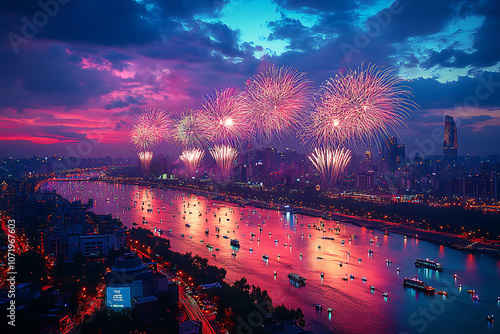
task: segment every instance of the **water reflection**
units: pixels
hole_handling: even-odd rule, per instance
[[[466,253],[415,239],[408,240],[393,232],[388,236],[382,232],[343,223],[343,217],[339,217],[339,222],[250,207],[242,207],[176,191],[152,190],[142,187],[94,182],[62,182],[53,187],[67,198],[86,201],[90,196],[95,199],[94,211],[100,214],[108,212],[121,218],[125,225],[131,227],[133,222],[152,230],[157,226],[166,232],[161,236],[170,239],[172,249],[183,253],[187,251],[209,258],[209,263],[227,269],[227,279],[230,283],[244,276],[253,284],[267,290],[275,303],[303,309],[308,324],[314,324],[313,333],[352,332],[354,323],[358,332],[388,333],[417,330],[408,321],[411,314],[427,306],[435,298],[402,286],[403,278],[418,275],[428,284],[439,290],[450,290],[446,282],[451,280],[454,273],[459,275],[455,281],[457,295],[453,303],[447,303],[445,312],[429,324],[429,332],[451,333],[462,332],[478,332],[476,324],[483,324],[482,329],[486,330],[485,317],[500,308],[500,285],[500,260],[485,256],[477,259]],[[414,263],[417,257],[437,258],[446,267],[442,273],[414,267]],[[298,289],[286,276],[293,271],[309,279],[306,286]],[[476,305],[468,294],[461,294],[461,286],[472,287],[481,293],[481,300]],[[333,309],[332,313],[316,313],[314,305],[320,303]],[[230,238],[240,240],[240,248],[230,246]],[[400,270],[396,270],[386,259],[391,259]],[[383,292],[389,292],[389,297],[380,298]],[[143,216],[149,224],[141,224]],[[211,243],[215,252],[206,245]],[[324,235],[334,239],[321,239]],[[266,260],[262,258],[264,254],[270,257]],[[367,283],[360,278],[367,277]]]

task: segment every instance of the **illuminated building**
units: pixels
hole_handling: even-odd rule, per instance
[[[106,283],[106,306],[115,309],[120,309],[140,305],[148,308],[152,306],[148,302],[155,301],[155,298],[148,298],[159,294],[164,293],[177,302],[178,298],[178,286],[170,281],[162,274],[156,271],[155,266],[150,266],[142,261],[135,253],[126,253],[124,256],[117,259],[115,265],[106,275],[105,279]]]
[[[455,123],[453,117],[446,115],[445,118],[444,144],[443,151],[444,160],[446,165],[450,165],[456,161],[458,148],[458,144],[456,124]]]

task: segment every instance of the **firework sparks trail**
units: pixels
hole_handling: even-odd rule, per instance
[[[334,186],[336,182],[341,175],[351,158],[351,152],[347,149],[344,148],[333,150],[329,148],[315,148],[312,154],[308,157],[318,171],[321,175],[325,185],[328,187]]]
[[[195,174],[197,166],[198,166],[203,158],[205,153],[204,150],[200,149],[191,149],[183,151],[179,158],[183,162],[187,169],[190,176],[192,176]]]
[[[271,66],[268,70],[257,75],[249,79],[244,96],[246,102],[251,112],[251,116],[257,135],[263,138],[269,139],[275,136],[279,138],[282,134],[289,133],[292,129],[297,129],[299,124],[303,118],[303,113],[310,105],[311,98],[313,93],[311,82],[304,73],[299,72],[289,67],[279,67]]]
[[[156,147],[161,143],[169,138],[171,133],[171,121],[166,111],[161,108],[144,109],[141,114],[137,115],[132,122],[132,128],[130,134],[130,143],[135,148],[138,153],[138,156],[144,169],[148,171],[153,154],[152,149]]]
[[[153,156],[153,152],[149,151],[142,151],[137,153],[142,166],[144,170],[148,171],[150,166],[151,161]]]
[[[369,64],[367,69],[360,68],[356,70],[348,72],[344,75],[340,74],[324,82],[315,100],[314,106],[304,130],[302,136],[305,141],[310,141],[313,147],[355,144],[360,141],[366,145],[373,139],[378,140],[379,136],[388,136],[388,130],[400,125],[406,124],[405,120],[409,114],[417,105],[410,99],[411,95],[410,89],[402,85],[404,80],[396,75],[393,69],[376,67]]]
[[[236,159],[238,155],[237,149],[227,145],[217,145],[210,149],[210,153],[215,160],[218,166],[221,171],[221,174],[223,181],[227,181],[231,171],[232,165]]]
[[[190,110],[190,111],[181,115],[180,118],[175,121],[173,139],[178,145],[184,149],[189,149],[203,147],[207,142],[208,137],[207,124],[206,119],[202,117],[194,110]]]
[[[209,134],[209,139],[213,144],[218,145],[230,144],[234,146],[239,144],[243,141],[249,139],[252,133],[252,129],[250,119],[250,114],[248,110],[247,105],[243,100],[241,92],[234,88],[229,88],[222,91],[217,91],[213,94],[205,97],[201,109],[201,114],[206,123],[206,130]]]

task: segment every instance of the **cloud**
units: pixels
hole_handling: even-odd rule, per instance
[[[125,100],[115,100],[105,105],[104,108],[108,110],[118,108],[123,108],[128,106],[132,104],[138,105],[142,105],[146,103],[140,98],[136,98],[132,96],[126,96]]]
[[[93,98],[109,93],[119,87],[120,80],[98,70],[92,69],[82,69],[80,65],[75,62],[75,55],[68,54],[63,46],[53,44],[45,45],[33,44],[19,56],[9,52],[4,49],[0,49],[0,85],[3,97],[0,101],[0,107],[9,107],[19,111],[25,108],[56,106],[74,106],[82,104]]]
[[[74,131],[68,131],[69,128],[65,126],[45,126],[43,128],[44,134],[39,134],[38,136],[58,139],[62,141],[80,141],[87,138],[87,134],[85,133],[82,134]]]
[[[477,108],[488,108],[500,105],[500,73],[496,72],[477,72],[474,77],[464,76],[459,77],[456,81],[452,81],[441,83],[435,79],[426,79],[420,78],[416,80],[412,80],[407,84],[412,88],[416,101],[422,109],[455,108],[461,107],[469,110]]]

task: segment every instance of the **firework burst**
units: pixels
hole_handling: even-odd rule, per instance
[[[131,145],[135,148],[138,153],[139,158],[144,169],[148,171],[153,154],[152,149],[156,147],[161,143],[169,138],[171,133],[171,121],[166,111],[161,108],[144,109],[140,114],[135,116],[133,120],[129,138]]]
[[[351,153],[348,149],[342,148],[333,150],[329,148],[315,148],[312,154],[308,157],[322,177],[324,184],[328,187],[334,186],[336,182],[341,175],[351,158]]]
[[[250,79],[246,88],[244,98],[251,112],[251,117],[254,124],[256,133],[262,138],[270,139],[274,136],[278,137],[284,133],[289,133],[292,129],[296,129],[302,118],[302,113],[308,108],[312,94],[312,89],[311,82],[304,73],[299,72],[289,67],[275,67],[273,64],[268,70],[257,75]]]
[[[179,158],[183,162],[187,169],[190,176],[192,176],[195,174],[197,166],[198,166],[203,158],[205,153],[204,150],[200,149],[191,149],[183,151]]]
[[[218,166],[221,171],[221,176],[223,181],[227,181],[231,171],[232,165],[236,159],[238,155],[237,149],[227,145],[217,145],[210,149],[210,154],[215,160]]]
[[[238,145],[243,141],[249,139],[252,131],[250,124],[250,115],[248,111],[246,103],[243,101],[241,92],[234,88],[229,88],[222,91],[217,91],[213,94],[205,97],[201,109],[202,116],[205,121],[206,126],[206,130],[209,134],[209,140],[216,145],[221,145],[225,144]]]
[[[207,127],[207,123],[204,118],[194,111],[195,110],[190,110],[189,112],[182,114],[180,118],[175,121],[174,130],[174,140],[180,147],[188,149],[202,147],[207,143],[208,136]]]
[[[405,120],[412,109],[416,107],[415,103],[410,100],[411,92],[408,87],[402,85],[404,80],[396,75],[393,69],[376,67],[369,64],[367,69],[360,68],[349,72],[344,75],[340,74],[324,82],[315,100],[314,106],[304,130],[303,139],[311,142],[312,146],[335,146],[341,144],[355,144],[359,142],[368,143],[373,139],[378,140],[382,136],[388,136],[388,130],[400,125],[406,124]]]

